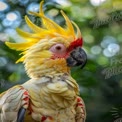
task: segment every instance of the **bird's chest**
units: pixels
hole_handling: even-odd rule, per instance
[[[67,89],[61,90],[60,91],[60,92],[53,91],[53,89],[47,89],[47,87],[45,87],[41,89],[39,93],[33,91],[33,93],[31,90],[30,96],[31,100],[30,104],[31,116],[34,120],[43,122],[76,122],[74,121],[75,117],[74,117],[75,115],[74,107],[75,99],[75,94],[71,92],[73,91]]]
[[[66,82],[58,80],[60,81],[56,82],[51,82],[40,84],[38,83],[31,85],[31,88],[28,88],[28,89],[30,96],[30,102],[29,111],[31,111],[31,116],[34,120],[39,121],[50,122],[76,122],[74,121],[75,115],[74,106],[76,102],[76,94],[75,92]],[[69,118],[69,121],[68,120]]]
[[[69,88],[69,87],[66,83],[60,82],[56,83],[50,83],[45,85],[40,89],[39,90],[39,86],[35,86],[34,90],[31,89],[29,92],[30,92],[30,96],[32,105],[32,107],[35,107],[39,109],[41,108],[50,109],[58,110],[62,109],[67,108],[74,105],[76,97],[76,94],[73,89]]]
[[[43,114],[40,114],[33,112],[29,115],[29,114],[26,115],[25,122],[76,122],[75,119],[76,113],[74,108],[73,106],[65,109],[59,110],[54,110],[50,109],[46,110],[48,109],[42,109],[45,111],[41,113]]]

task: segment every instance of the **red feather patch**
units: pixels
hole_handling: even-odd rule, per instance
[[[48,118],[46,116],[42,116],[41,121],[42,122],[43,122]]]
[[[83,42],[83,39],[81,38],[79,39],[78,39],[72,42],[68,48],[68,51],[72,51],[73,49],[77,47],[82,46]]]

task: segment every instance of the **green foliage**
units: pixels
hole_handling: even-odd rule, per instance
[[[64,22],[63,18],[60,13],[61,8],[73,21],[77,23],[81,30],[84,41],[83,47],[86,51],[88,56],[88,61],[84,69],[80,69],[80,67],[74,68],[72,70],[72,76],[77,80],[80,89],[81,95],[85,102],[87,111],[87,118],[86,122],[112,122],[118,118],[122,117],[122,70],[122,53],[121,49],[122,41],[122,35],[121,31],[122,25],[121,21],[122,17],[122,13],[121,8],[118,3],[122,3],[120,0],[114,1],[108,1],[104,3],[97,7],[92,5],[89,0],[72,0],[68,1],[67,5],[61,5],[53,1],[45,0],[45,4],[44,9],[47,16],[54,20],[58,23],[63,26]],[[17,84],[20,84],[28,80],[28,78],[24,70],[23,64],[19,63],[20,64],[15,64],[16,60],[20,57],[19,53],[6,47],[2,39],[0,39],[0,93],[11,87]],[[11,2],[12,0],[8,2],[12,10],[19,10],[21,13],[22,19],[24,19],[24,15],[28,14],[26,13],[26,7],[29,3],[33,2],[32,0],[25,6],[23,6],[18,3],[15,4]],[[119,45],[120,49],[115,55],[111,56],[105,53],[105,49],[108,49],[108,46],[113,43]],[[10,34],[9,36],[9,40],[14,41],[23,40],[15,34],[14,36]],[[41,22],[39,18],[28,15],[31,19],[34,22],[39,26]],[[25,26],[24,20],[22,20],[20,27],[25,30],[28,30],[27,26]],[[120,116],[117,117],[113,116],[111,112],[113,108],[117,111],[114,112]],[[112,49],[110,48],[113,53],[116,49]],[[41,1],[36,0],[38,4]],[[111,77],[107,77],[108,74]],[[3,33],[5,26],[2,31]],[[0,24],[2,24],[1,20]]]

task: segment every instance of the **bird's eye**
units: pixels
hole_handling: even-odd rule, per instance
[[[54,53],[56,53],[59,54],[57,53],[61,54],[66,53],[66,49],[65,45],[58,43],[60,44],[56,44],[52,46],[49,50]]]

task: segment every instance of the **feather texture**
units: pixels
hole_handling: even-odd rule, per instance
[[[77,97],[77,93],[79,90],[76,81],[71,77],[66,74],[61,74],[63,73],[59,74],[53,75],[53,78],[49,76],[46,76],[39,79],[33,79],[29,81],[22,85],[26,90],[27,88],[30,94],[31,102],[32,111],[33,110],[31,114],[32,114],[32,118],[37,121],[40,121],[40,118],[44,116],[46,116],[47,117],[45,121],[43,122],[57,122],[59,119],[59,122],[65,122],[63,121],[72,122],[84,122],[85,118],[85,107],[83,102],[81,98]],[[74,86],[71,86],[73,85],[68,83],[73,79]],[[83,104],[82,108],[79,106],[77,105],[79,104]],[[77,89],[76,92],[74,91],[75,87]],[[76,116],[76,114],[77,113],[78,116]],[[31,85],[31,90],[30,88]],[[78,121],[75,120],[77,119]],[[78,100],[78,104],[77,102]],[[75,115],[76,117],[75,119]],[[51,120],[50,118],[51,116]],[[70,78],[70,81],[69,80]],[[83,110],[80,110],[81,109]]]
[[[42,8],[43,4],[43,1],[41,1],[39,13],[29,12],[33,15],[40,17],[42,20],[42,27],[37,26],[25,15],[25,21],[32,31],[32,33],[22,31],[21,29],[17,29],[18,34],[24,38],[25,42],[20,43],[16,43],[6,42],[7,46],[18,51],[22,51],[21,53],[23,56],[16,62],[23,62],[25,66],[25,69],[28,75],[31,79],[23,84],[12,88],[5,92],[0,95],[0,122],[16,122],[17,120],[18,113],[21,108],[27,109],[25,117],[25,122],[85,122],[86,115],[85,110],[85,106],[83,100],[79,96],[79,89],[78,85],[75,80],[71,77],[70,72],[70,68],[67,64],[66,57],[70,56],[71,50],[69,52],[69,47],[74,48],[74,42],[76,46],[82,46],[75,42],[81,41],[81,35],[80,30],[75,23],[70,21],[63,11],[60,11],[66,22],[66,29],[60,26],[52,20],[45,16]],[[58,44],[62,45],[65,49],[66,53],[64,57],[57,56],[56,58],[53,58],[55,54],[50,49]],[[77,28],[77,35],[74,30],[73,25]],[[21,116],[20,119],[21,121]]]
[[[22,105],[26,110],[28,106],[28,104],[24,104],[27,102],[23,100],[29,96],[27,96],[23,94],[27,91],[23,89],[22,86],[16,86],[14,87],[10,89],[4,94],[0,96],[0,122],[9,122],[11,121],[16,122],[17,120],[17,118],[18,112]]]
[[[66,24],[66,28],[63,28],[52,20],[48,18],[45,16],[42,8],[43,4],[43,0],[40,4],[40,9],[39,13],[31,12],[29,12],[33,15],[40,17],[42,19],[42,23],[43,27],[40,27],[36,25],[26,16],[25,15],[25,20],[27,24],[33,32],[34,33],[25,32],[19,29],[17,29],[18,34],[26,40],[25,42],[21,43],[17,43],[5,42],[7,46],[11,48],[19,51],[23,51],[27,50],[36,44],[44,39],[48,39],[48,43],[49,42],[51,38],[52,39],[56,37],[60,37],[64,38],[64,42],[62,43],[68,43],[66,42],[67,40],[69,44],[70,43],[76,39],[77,39],[77,36],[74,31],[74,30],[73,26],[71,22],[64,12],[62,10],[61,12],[64,18],[65,18]],[[75,23],[74,25],[75,25],[78,32],[78,35],[80,35],[78,38],[82,38],[80,36],[81,36],[80,32],[78,26],[77,27]],[[21,60],[18,60],[17,63],[20,62],[24,61],[24,58],[21,58]]]

